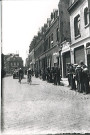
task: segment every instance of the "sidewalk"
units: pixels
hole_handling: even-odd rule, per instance
[[[59,81],[65,85],[63,86],[68,86],[69,85],[68,82],[68,78],[61,78],[61,81]],[[89,82],[89,87],[90,85],[90,80]]]
[[[61,78],[61,81],[59,81],[65,85],[63,86],[68,86],[68,78]]]

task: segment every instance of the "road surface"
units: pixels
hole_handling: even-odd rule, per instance
[[[90,133],[90,94],[86,95],[73,91],[68,87],[62,86],[56,86],[51,83],[47,83],[46,81],[43,81],[38,78],[33,77],[32,80],[32,85],[28,85],[26,77],[23,79],[21,85],[18,81],[18,79],[13,79],[12,75],[3,79],[3,86],[2,91],[3,89],[3,94],[2,101],[3,99],[2,106],[2,128],[3,134],[45,134],[54,133],[52,134],[60,133],[64,133],[81,132],[79,133],[85,132]]]

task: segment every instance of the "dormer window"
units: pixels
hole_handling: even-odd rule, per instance
[[[84,10],[84,20],[85,26],[89,24],[89,12],[87,6]]]
[[[78,14],[74,19],[74,29],[75,37],[81,36],[80,35],[80,15]]]

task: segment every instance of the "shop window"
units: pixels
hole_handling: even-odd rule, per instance
[[[81,36],[80,35],[80,15],[77,15],[74,19],[74,29],[75,37]]]
[[[87,6],[84,10],[84,17],[85,27],[88,23],[89,25],[89,14]]]

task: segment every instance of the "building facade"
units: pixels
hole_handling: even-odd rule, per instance
[[[61,71],[62,77],[67,77],[67,63],[70,63],[71,62],[70,47],[71,38],[70,33],[70,16],[67,9],[69,8],[69,2],[71,1],[67,0],[60,0],[58,5],[59,11],[59,28],[60,34],[59,39],[60,37],[59,41],[60,47],[60,52],[59,52],[61,59]]]
[[[51,12],[50,18],[47,19],[47,23],[45,24],[44,25],[38,33],[38,35],[34,37],[32,42],[31,42],[29,51],[31,54],[32,49],[34,49],[35,64],[35,68],[39,70],[43,68],[44,69],[46,69],[48,66],[49,68],[57,66],[62,70],[61,51],[62,46],[62,42],[66,41],[69,42],[70,40],[70,21],[69,14],[67,10],[69,6],[69,0],[60,0],[59,4],[58,5],[58,9],[53,10],[53,12]],[[63,59],[67,58],[64,56],[66,52],[65,51],[63,57],[64,55]],[[63,64],[66,65],[66,62],[64,61]],[[65,68],[67,67],[65,66],[64,66]]]
[[[23,61],[21,57],[19,57],[19,54],[9,54],[11,55],[6,55],[5,57],[4,64],[4,68],[6,72],[7,73],[12,74],[15,69],[18,68],[23,68]]]
[[[70,0],[70,5],[68,10],[70,15],[70,20],[71,36],[71,47],[70,45],[71,53],[71,63],[75,63],[79,64],[80,60],[84,60],[83,61],[89,68],[89,72],[90,70],[90,0],[74,0],[72,1]]]

